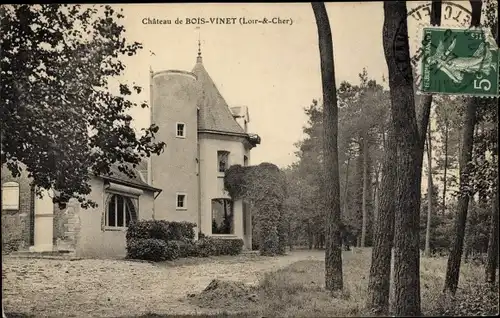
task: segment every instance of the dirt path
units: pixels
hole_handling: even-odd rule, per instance
[[[3,299],[6,312],[13,312],[55,317],[110,317],[140,315],[148,312],[176,314],[189,314],[201,311],[184,301],[187,294],[201,292],[212,279],[235,280],[254,285],[264,273],[278,269],[300,260],[311,259],[324,259],[324,252],[295,251],[286,256],[271,258],[248,255],[211,259],[181,260],[170,263],[155,264],[115,260],[83,260],[75,261],[19,258],[5,257],[3,261]]]

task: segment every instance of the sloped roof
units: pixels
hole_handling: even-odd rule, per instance
[[[126,173],[120,171],[117,164],[112,164],[110,168],[111,175],[101,175],[100,177],[108,180],[123,184],[142,189],[145,189],[153,191],[160,191],[160,189],[155,188],[150,185],[142,179],[140,173],[137,168],[128,167],[134,171],[135,177],[133,178],[129,177]]]
[[[201,89],[200,98],[198,103],[199,111],[198,129],[224,132],[229,133],[245,134],[245,132],[241,126],[235,120],[226,102],[220,93],[215,84],[204,67],[202,63],[201,57],[198,57],[197,62],[192,71],[197,77]]]

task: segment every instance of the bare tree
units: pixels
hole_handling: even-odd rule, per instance
[[[318,33],[318,37],[321,65],[323,100],[323,108],[324,135],[323,146],[324,156],[325,194],[325,204],[327,211],[326,238],[325,269],[325,275],[326,289],[331,290],[341,290],[343,286],[342,263],[341,235],[340,231],[341,225],[340,200],[339,170],[338,165],[338,147],[337,143],[338,131],[338,112],[335,79],[333,47],[331,30],[327,12],[324,3],[320,2],[313,2],[311,4],[315,16]]]
[[[476,122],[476,116],[477,98],[470,98],[467,104],[464,120],[462,143],[459,166],[460,174],[460,194],[458,199],[457,216],[455,222],[455,234],[448,260],[447,267],[444,290],[453,294],[457,291],[461,261],[463,252],[466,224],[470,195],[467,189],[470,182],[471,173],[470,164],[472,158],[472,154],[474,139],[474,130]],[[470,1],[471,5],[471,27],[477,27],[480,25],[482,1]]]

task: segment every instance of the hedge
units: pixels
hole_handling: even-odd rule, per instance
[[[213,240],[215,244],[216,248],[216,255],[237,255],[241,253],[243,248],[244,243],[242,239],[219,239],[215,238]]]
[[[233,255],[237,255],[241,253],[243,248],[244,243],[242,239],[223,239],[217,238],[205,237],[195,242],[179,241],[172,241],[177,243],[179,247],[179,258],[190,257],[205,257],[214,256]]]
[[[233,165],[226,172],[224,179],[224,186],[233,200],[242,199],[252,203],[252,207],[255,212],[253,219],[255,225],[254,229],[258,230],[258,236],[254,236],[257,241],[261,255],[272,256],[279,254],[285,254],[287,237],[286,236],[287,229],[285,225],[287,218],[289,217],[284,209],[284,203],[287,191],[286,175],[276,165],[269,163],[262,163],[256,166],[249,166]]]
[[[205,237],[205,238],[198,240],[195,244],[197,251],[197,256],[202,257],[214,256],[229,255],[236,255],[241,254],[244,243],[242,239],[225,239],[219,238]]]
[[[173,260],[178,258],[180,246],[175,242],[166,242],[162,240],[153,238],[148,239],[131,239],[127,241],[127,258],[145,260],[158,262],[159,261]]]
[[[241,253],[244,243],[242,239],[227,239],[208,237],[200,232],[198,241],[194,241],[194,228],[196,224],[185,222],[172,222],[160,220],[140,220],[129,225],[126,236],[127,242],[127,258],[154,261],[158,261],[173,260],[178,258],[191,257],[203,257],[225,255],[237,255]]]
[[[126,238],[127,240],[134,239],[146,239],[150,238],[159,239],[165,241],[193,241],[195,237],[194,227],[196,227],[196,224],[188,222],[172,222],[161,220],[140,220],[130,224],[127,231]]]
[[[197,257],[198,255],[198,249],[195,243],[196,242],[182,241],[172,241],[177,243],[179,247],[179,258],[193,257]]]

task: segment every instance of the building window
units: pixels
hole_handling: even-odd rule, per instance
[[[217,163],[218,161],[218,171],[221,173],[225,173],[225,172],[229,167],[229,160],[228,162],[229,156],[229,152],[227,151],[218,151],[217,154],[218,158]]]
[[[212,234],[234,234],[234,228],[233,223],[234,219],[233,206],[233,202],[229,199],[219,198],[212,200]]]
[[[2,185],[2,210],[19,210],[19,184],[16,182],[7,182]]]
[[[116,194],[112,194],[108,201],[105,220],[105,226],[109,228],[127,228],[131,221],[136,221],[137,217],[136,208],[131,198]]]
[[[177,123],[176,126],[176,137],[183,138],[185,138],[185,124],[183,123]]]
[[[244,156],[243,161],[243,166],[248,166],[248,157],[246,156]]]
[[[178,193],[176,196],[176,208],[179,210],[183,210],[187,209],[187,196],[186,194],[182,194]]]

